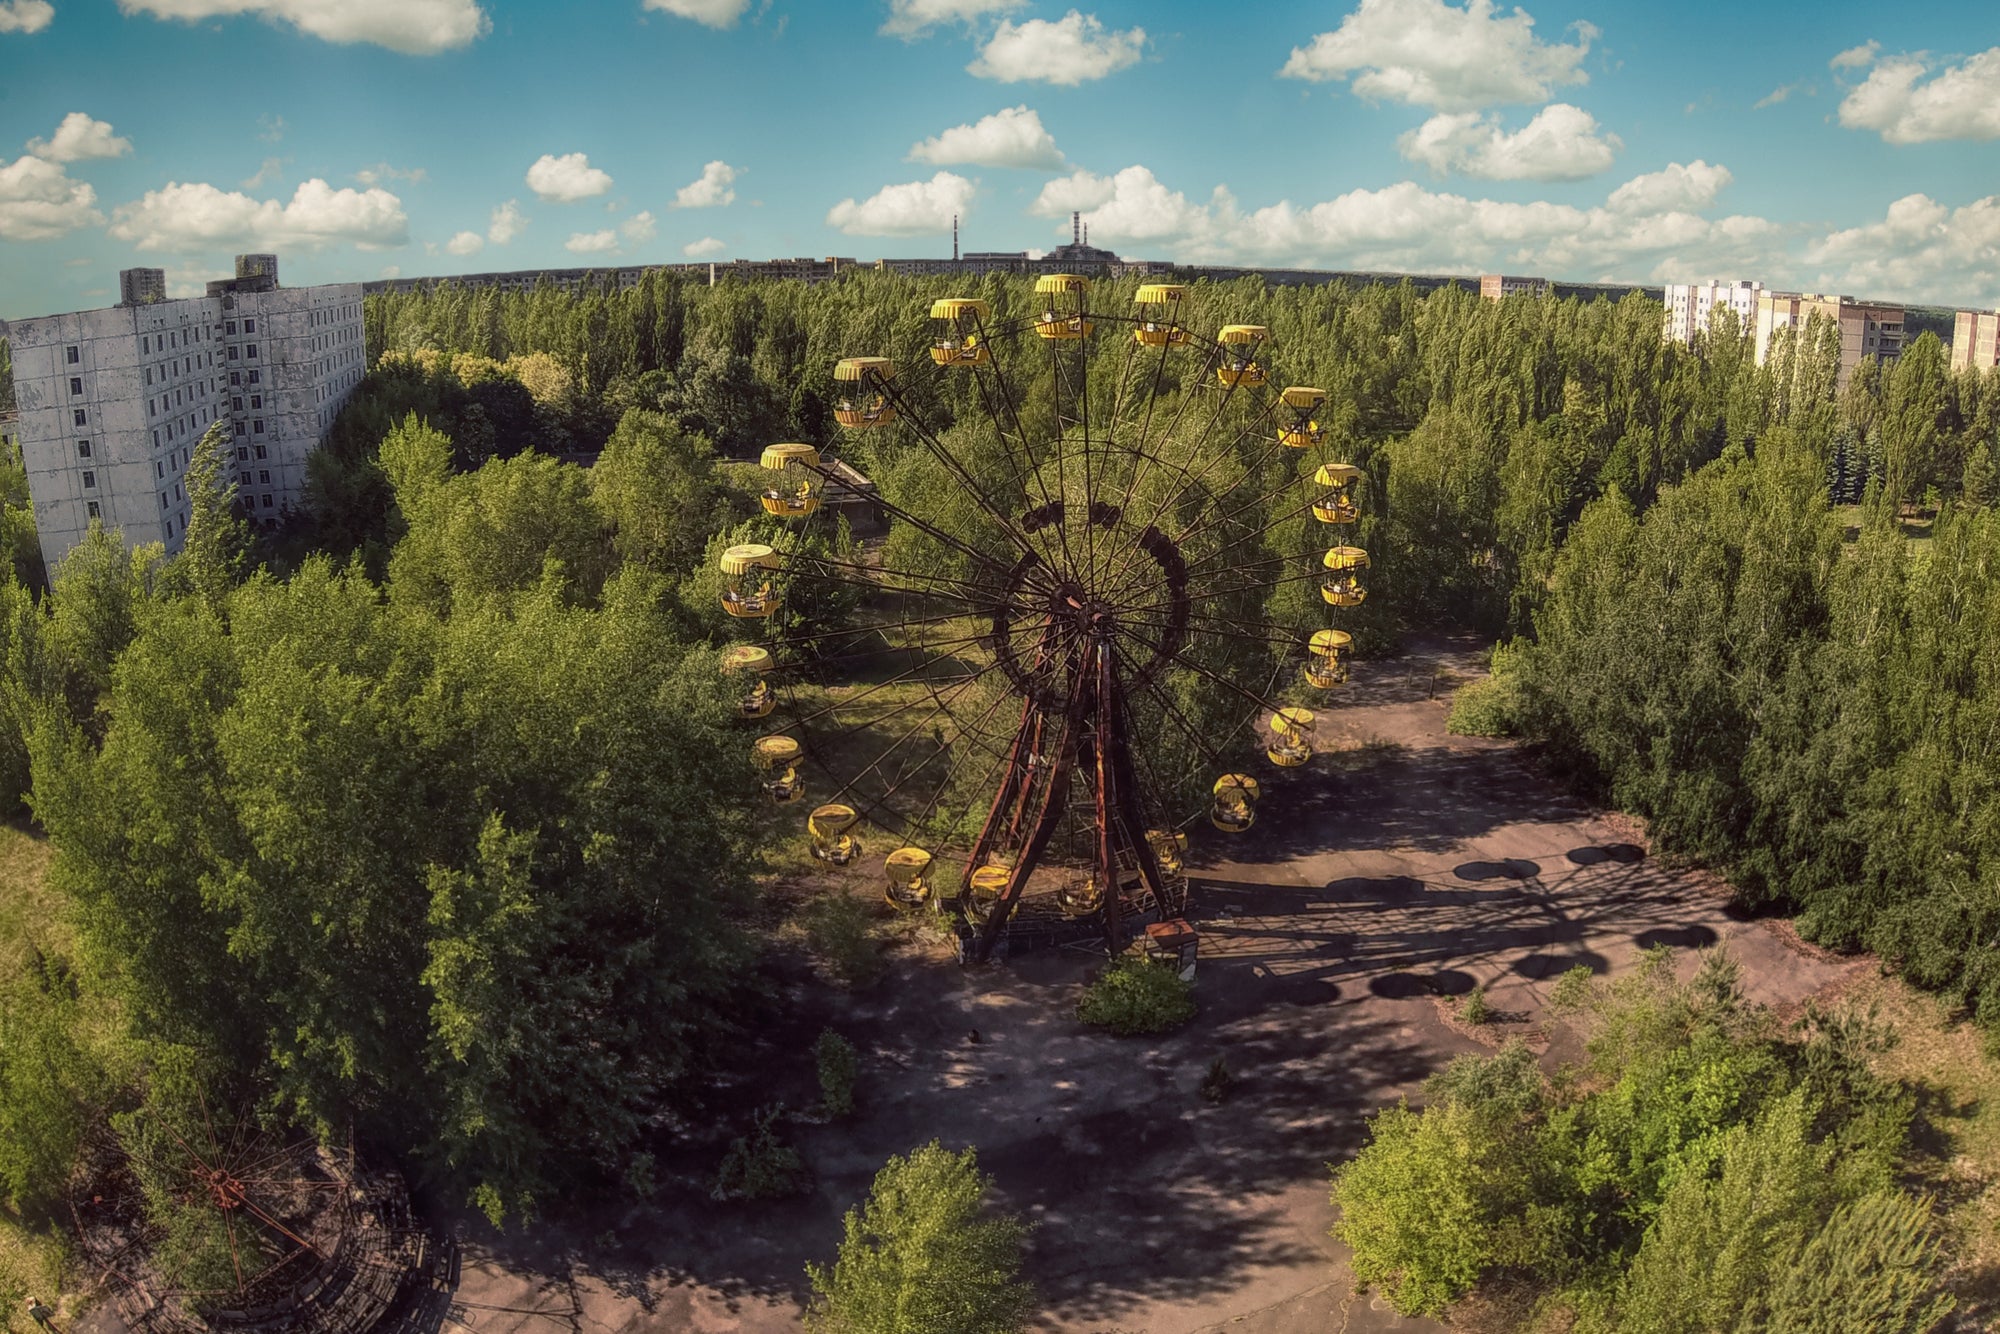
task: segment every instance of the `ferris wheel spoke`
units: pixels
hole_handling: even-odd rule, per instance
[[[943,652],[927,658],[911,668],[865,688],[857,694],[832,701],[822,707],[791,721],[794,725],[802,726],[818,718],[848,707],[883,690],[906,681],[955,656],[956,652]],[[960,647],[980,643],[991,637],[987,632],[924,644],[923,649]]]
[[[889,513],[943,544],[957,551],[979,564],[999,569],[1006,568],[991,555],[939,529],[882,496],[878,490],[875,502]],[[813,472],[824,481],[832,478],[831,471],[822,466],[809,466],[808,470]]]
[[[1186,667],[1212,682],[1242,697],[1261,709],[1275,710],[1278,706],[1235,681],[1211,670],[1190,655],[1167,655],[1161,645],[1132,630],[1128,627],[1120,627],[1123,633],[1146,647],[1162,658],[1171,657],[1175,665]]]
[[[825,582],[878,588],[885,592],[921,595],[939,595],[938,586],[958,592],[996,599],[1005,596],[1005,583],[991,584],[934,573],[910,571],[882,564],[870,565],[838,560],[826,556],[812,555],[796,558],[802,567],[788,570],[792,578],[805,578]],[[892,586],[879,582],[884,578],[904,579],[926,586],[913,588]],[[847,572],[829,575],[819,573],[827,570]],[[847,577],[847,573],[866,577]]]
[[[829,800],[838,801],[869,775],[875,772],[908,741],[919,735],[949,708],[949,702],[935,692],[927,697],[932,707],[930,713],[915,721],[894,740],[871,762],[848,778]],[[943,694],[962,695],[986,674],[982,671],[962,679],[947,688]],[[880,800],[886,802],[895,789],[894,782],[881,795]],[[894,716],[900,709],[877,720],[870,720],[871,727]]]
[[[1304,514],[1313,507],[1317,497],[1311,495],[1298,506],[1272,517],[1263,525],[1251,528],[1222,547],[1205,553],[1188,564],[1191,571],[1220,558],[1224,554],[1247,542],[1270,532],[1279,525]],[[1177,544],[1203,531],[1199,523],[1192,531],[1176,539]],[[1282,490],[1274,494],[1282,494]]]
[[[1024,538],[1011,520],[998,508],[980,485],[915,412],[891,380],[877,380],[879,391],[895,407],[930,453],[959,479],[973,500],[994,522],[1005,536],[1025,554],[1040,556],[1033,546]]]
[[[1157,679],[1146,679],[1142,673],[1134,673],[1140,693],[1160,706],[1163,716],[1171,718],[1207,762],[1221,768],[1227,768],[1226,760],[1210,743],[1200,728],[1190,721]],[[1122,651],[1114,647],[1114,654],[1123,657]]]

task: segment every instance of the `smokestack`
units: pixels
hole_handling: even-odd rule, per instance
[[[960,257],[959,248],[959,220],[958,215],[954,214],[952,231],[953,239],[953,262],[958,262]]]
[[[1088,225],[1084,223],[1082,233],[1082,240],[1084,245],[1088,245]]]
[[[1081,234],[1080,211],[1073,211],[1072,218],[1072,244],[1081,244]]]

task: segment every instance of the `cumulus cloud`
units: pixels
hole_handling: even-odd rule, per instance
[[[1022,104],[984,117],[975,123],[958,125],[912,146],[908,159],[935,165],[965,165],[1057,171],[1067,164],[1035,110]]]
[[[30,140],[26,146],[29,153],[49,161],[66,163],[81,160],[115,158],[131,153],[132,146],[129,140],[116,135],[109,123],[96,120],[82,112],[71,112],[65,116],[48,139]]]
[[[970,180],[947,171],[938,171],[930,180],[888,185],[861,203],[849,197],[834,206],[827,215],[827,223],[850,235],[903,236],[938,233],[949,230],[953,217],[968,213],[975,188]]]
[[[1032,19],[1018,25],[1004,18],[977,57],[966,69],[973,75],[1002,82],[1038,81],[1071,87],[1102,78],[1139,61],[1147,38],[1144,28],[1108,32],[1098,18],[1072,9],[1059,21]]]
[[[0,241],[34,241],[54,239],[84,227],[103,223],[104,217],[95,207],[95,192],[89,184],[70,179],[62,165],[30,154],[0,167]]]
[[[486,238],[495,245],[504,245],[510,242],[523,231],[528,221],[521,213],[516,201],[510,200],[492,209]]]
[[[559,156],[544,154],[526,171],[525,182],[543,200],[555,202],[573,202],[607,193],[613,187],[613,180],[607,173],[590,165],[586,153],[576,152]]]
[[[572,234],[565,243],[565,248],[574,254],[598,254],[615,252],[618,247],[618,237],[615,230],[607,228],[593,232]]]
[[[1836,68],[1861,68],[1873,64],[1864,82],[1849,91],[1839,107],[1840,123],[1849,128],[1877,131],[1886,142],[1904,144],[1943,140],[2000,138],[2000,46],[1938,69],[1924,52],[1876,60],[1874,44],[1835,56]]]
[[[1552,181],[1582,179],[1610,168],[1623,142],[1614,134],[1603,133],[1592,115],[1568,103],[1554,103],[1542,109],[1520,130],[1510,134],[1502,129],[1498,115],[1475,112],[1440,113],[1398,139],[1398,148],[1406,159],[1427,165],[1440,174],[1454,172],[1487,179]]]
[[[625,240],[635,244],[641,244],[653,240],[657,230],[656,218],[648,211],[642,211],[620,224],[619,231]]]
[[[1660,171],[1638,175],[1611,192],[1606,206],[1615,211],[1630,214],[1654,214],[1705,210],[1713,204],[1722,190],[1733,181],[1733,174],[1725,167],[1698,159],[1690,164],[1675,163]]]
[[[1038,216],[1067,219],[1071,211],[1082,211],[1098,239],[1152,241],[1205,234],[1212,213],[1228,213],[1234,205],[1220,186],[1208,206],[1192,204],[1183,194],[1167,189],[1147,167],[1134,165],[1107,177],[1080,170],[1045,186],[1029,209]]]
[[[300,184],[289,201],[262,200],[204,183],[171,183],[115,210],[110,234],[142,251],[195,252],[220,251],[234,247],[258,250],[311,250],[344,243],[373,250],[408,244],[407,218],[398,197],[378,187],[361,190],[335,187],[315,177]]]
[[[715,28],[721,29],[733,26],[748,8],[750,0],[644,0],[644,8],[691,20]]]
[[[889,17],[880,30],[882,34],[902,37],[907,40],[926,35],[933,27],[952,22],[969,24],[988,14],[1010,11],[1021,7],[1027,0],[891,0]]]
[[[698,240],[683,246],[683,254],[691,258],[710,258],[721,255],[726,249],[725,242],[713,237],[704,237]]]
[[[1880,48],[1880,42],[1872,39],[1864,44],[1844,50],[1833,57],[1829,62],[1830,67],[1836,69],[1860,68],[1872,63]]]
[[[15,33],[32,34],[47,28],[54,18],[55,10],[48,0],[0,0],[0,34]]]
[[[465,46],[490,31],[490,19],[474,0],[119,0],[119,7],[125,14],[146,13],[158,18],[195,22],[225,16],[253,15],[288,24],[309,35],[335,43],[373,43],[404,54],[429,55]]]
[[[1820,268],[1819,285],[1825,290],[1837,290],[1952,305],[1977,304],[1992,308],[2000,299],[2000,197],[1991,195],[1954,209],[1919,193],[1892,202],[1881,221],[1831,233],[1807,246],[1806,261]]]
[[[466,230],[456,233],[446,245],[447,251],[453,255],[468,256],[479,253],[485,247],[486,239],[481,234],[475,231]]]
[[[1589,81],[1581,66],[1598,31],[1588,23],[1573,24],[1574,43],[1546,43],[1535,38],[1533,18],[1521,8],[1496,16],[1492,0],[1468,0],[1463,9],[1440,0],[1363,0],[1335,31],[1319,33],[1306,45],[1294,49],[1279,74],[1312,81],[1336,81],[1353,75],[1352,91],[1366,99],[1424,105],[1447,111],[1466,111],[1504,104],[1534,104],[1548,101],[1556,89]]]
[[[718,207],[730,205],[735,199],[733,184],[740,171],[719,159],[707,163],[698,179],[679,189],[671,207],[679,209]]]

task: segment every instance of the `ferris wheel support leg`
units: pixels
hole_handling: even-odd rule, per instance
[[[1095,810],[1098,838],[1098,857],[1107,953],[1115,957],[1122,945],[1120,925],[1121,889],[1113,832],[1117,790],[1114,782],[1115,762],[1112,753],[1123,739],[1117,736],[1115,695],[1112,682],[1111,655],[1100,643],[1096,650],[1096,706],[1097,732],[1094,741],[1096,779]]]
[[[1065,723],[1055,767],[1050,776],[1035,823],[1005,888],[969,952],[969,957],[978,962],[986,961],[1003,931],[1029,878],[1061,821],[1067,796],[1076,748],[1076,729],[1072,718]]]

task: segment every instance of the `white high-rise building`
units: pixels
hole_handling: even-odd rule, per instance
[[[365,369],[360,283],[281,289],[274,256],[240,256],[235,278],[212,283],[203,298],[155,299],[164,289],[160,271],[128,271],[120,285],[133,302],[108,309],[14,321],[8,327],[19,416],[18,431],[44,559],[52,571],[95,521],[120,532],[128,547],[155,541],[176,552],[184,539],[189,513],[184,477],[197,439],[217,420],[227,420],[233,435],[239,502],[248,518],[273,523],[299,500],[306,462]]]
[[[1762,282],[1747,280],[1720,282],[1712,280],[1706,283],[1668,284],[1664,290],[1665,313],[1664,336],[1684,344],[1692,344],[1695,334],[1709,330],[1712,313],[1719,304],[1735,312],[1741,329],[1750,330],[1756,324],[1758,296],[1764,291]]]

